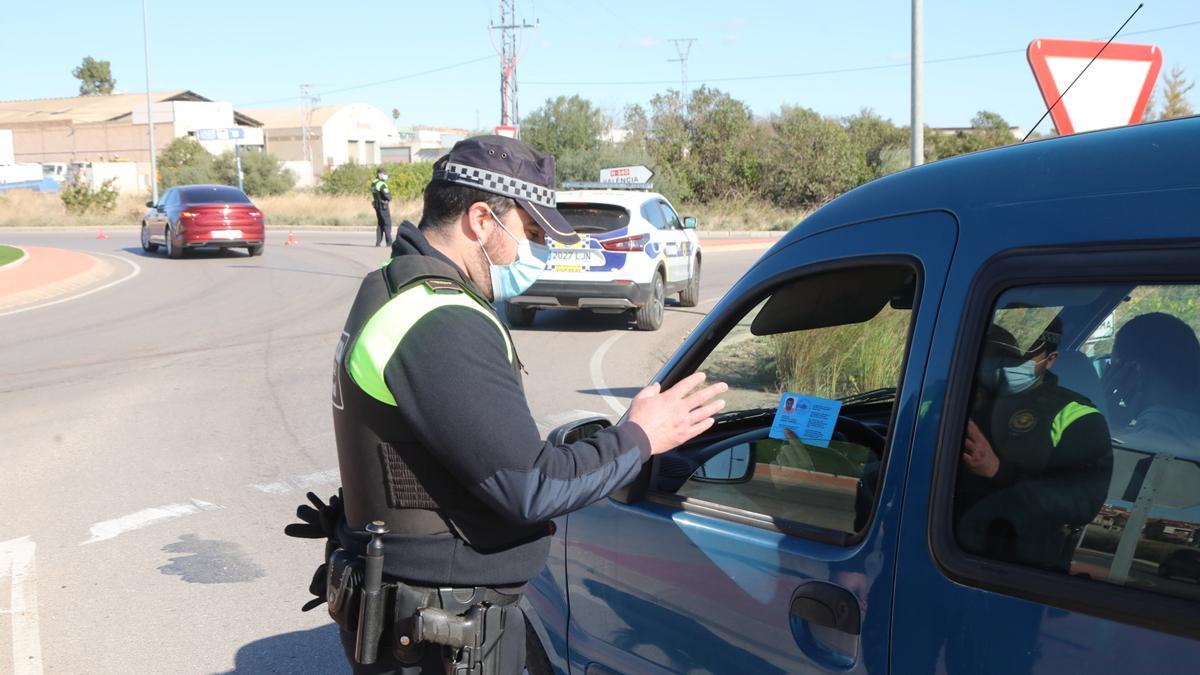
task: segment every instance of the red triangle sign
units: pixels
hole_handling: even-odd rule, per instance
[[[1072,40],[1036,39],[1027,48],[1027,57],[1047,107],[1059,102],[1050,112],[1059,135],[1126,125],[1141,122],[1162,65],[1162,52],[1156,46],[1113,43],[1104,48],[1104,42]],[[1060,101],[1060,96],[1097,53],[1101,54]]]

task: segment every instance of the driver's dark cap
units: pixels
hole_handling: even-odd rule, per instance
[[[511,198],[541,227],[548,237],[562,243],[571,244],[579,241],[579,236],[556,208],[555,173],[555,157],[535,150],[517,140],[497,135],[471,137],[456,143],[443,161],[437,162],[432,178]]]

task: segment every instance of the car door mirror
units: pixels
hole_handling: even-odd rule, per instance
[[[597,416],[562,425],[551,431],[546,440],[556,446],[570,444],[588,438],[605,429],[612,426],[612,422],[607,418]]]
[[[151,208],[156,208],[156,204],[151,200],[150,200],[145,203],[146,207]]]
[[[696,218],[693,216],[687,216],[682,219],[683,229],[695,229],[697,222]]]
[[[726,449],[709,459],[691,475],[691,480],[709,483],[743,483],[749,481],[752,474],[753,454],[751,443],[742,443]]]

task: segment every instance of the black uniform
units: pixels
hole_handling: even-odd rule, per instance
[[[515,592],[545,566],[553,525],[549,520],[593,502],[633,479],[649,455],[649,441],[638,426],[626,423],[565,447],[544,442],[528,409],[519,374],[520,363],[507,330],[471,282],[410,223],[400,225],[390,264],[365,276],[350,313],[337,351],[333,408],[346,515],[337,534],[344,549],[361,554],[367,538],[362,528],[371,520],[383,520],[391,531],[385,541],[385,575],[419,587],[485,587]],[[507,620],[508,629],[524,633],[523,620]]]
[[[373,205],[377,218],[377,229],[376,246],[380,245],[381,241],[385,240],[388,245],[392,245],[392,227],[390,213],[390,205],[391,197],[387,182],[376,177],[371,186]]]
[[[958,539],[965,549],[993,558],[1066,571],[1078,530],[1091,521],[1105,502],[1113,465],[1110,436],[1104,416],[1084,397],[1058,385],[1057,376],[1047,371],[1041,384],[1023,393],[1007,396],[987,396],[979,401],[973,419],[990,442],[1000,462],[996,475],[989,479],[960,468],[955,504]]]

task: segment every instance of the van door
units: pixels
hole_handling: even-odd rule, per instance
[[[926,376],[903,513],[894,612],[908,619],[894,622],[892,663],[897,672],[1047,673],[1192,672],[1200,655],[1200,318],[1200,250],[1194,188],[1024,204],[978,213],[956,255]],[[1170,245],[1127,241],[1131,227],[1143,238],[1152,231]]]
[[[632,487],[568,516],[566,533],[570,615],[568,640],[572,673],[720,673],[887,672],[899,505],[926,359],[957,231],[956,219],[943,212],[909,215],[820,232],[766,255],[730,292],[656,378],[666,386],[697,370],[729,383],[728,404],[714,428],[686,446],[656,458]],[[799,428],[779,435],[771,432],[777,410],[807,411],[829,438]]]

